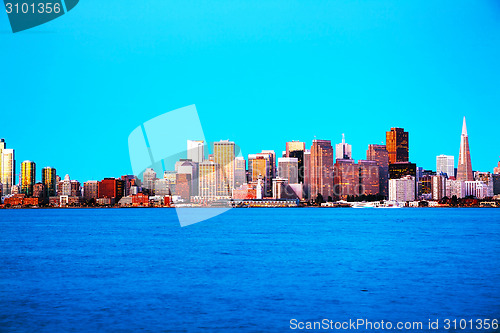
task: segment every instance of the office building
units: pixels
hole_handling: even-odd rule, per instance
[[[15,171],[16,173],[15,167],[16,163],[15,160],[14,149],[6,149],[6,143],[4,139],[0,139],[0,182],[3,186],[3,195],[8,195],[12,194],[11,190],[15,183]]]
[[[448,178],[455,177],[454,170],[454,156],[442,155],[440,155],[436,157],[436,173],[437,175],[442,174],[446,174]]]
[[[304,142],[295,141],[291,141],[286,143],[286,152],[284,157],[293,158],[297,158],[298,164],[298,183],[305,183],[305,178],[304,180],[305,175],[304,158],[305,151],[306,151]]]
[[[442,175],[443,174],[439,174],[437,175],[431,176],[431,183],[432,199],[435,200],[440,200],[446,196],[446,176]]]
[[[187,140],[187,159],[188,159],[195,163],[200,163],[204,161],[204,141],[202,140]]]
[[[40,183],[36,183],[33,187],[33,197],[42,199],[41,202],[43,202],[45,198],[47,198],[44,184],[39,182]]]
[[[360,185],[359,194],[362,195],[376,195],[380,194],[380,168],[376,161],[368,160],[358,160],[359,172],[359,187]]]
[[[271,177],[274,178],[276,177],[277,173],[277,164],[276,166],[277,161],[275,152],[272,150],[263,150],[262,149],[261,154],[267,154],[270,162],[271,172]]]
[[[98,198],[114,198],[114,202],[118,202],[124,195],[125,184],[123,180],[115,178],[106,178],[99,182],[98,187]]]
[[[391,128],[392,131],[386,132],[386,148],[388,152],[390,164],[400,162],[409,162],[409,133],[405,132],[403,128]]]
[[[212,200],[216,198],[219,194],[219,190],[220,186],[222,173],[220,165],[212,160],[205,160],[199,164],[199,196],[205,199]]]
[[[247,183],[246,164],[246,160],[242,157],[236,157],[235,160],[235,188],[239,188],[243,184]]]
[[[286,152],[284,157],[295,157],[290,155],[291,152],[299,151],[304,152],[305,150],[305,144],[304,142],[296,141],[289,141],[291,142],[286,142]]]
[[[389,164],[389,178],[392,179],[399,179],[403,177],[404,176],[409,175],[415,177],[416,177],[416,173],[417,167],[416,169],[416,164],[408,162],[396,162],[398,163],[393,163]]]
[[[56,195],[56,190],[57,186],[56,179],[56,169],[51,167],[44,167],[42,170],[42,184],[44,185],[45,193],[45,197],[57,196]]]
[[[451,197],[456,196],[456,198],[464,198],[466,195],[466,190],[465,181],[455,180],[451,179],[447,179],[446,182],[446,187],[445,192],[446,190],[446,196],[449,198],[453,198]]]
[[[387,198],[388,196],[388,187],[389,171],[388,173],[389,165],[389,156],[385,145],[370,144],[367,151],[366,156],[367,160],[375,161],[379,168],[379,194]]]
[[[131,195],[131,190],[130,190],[132,186],[136,186],[140,183],[139,182],[138,178],[133,175],[125,175],[120,177],[121,179],[124,183],[124,196],[128,196]]]
[[[90,201],[92,199],[96,200],[98,197],[98,188],[99,182],[94,180],[95,181],[90,181],[84,182],[83,195],[83,196],[86,201]]]
[[[260,153],[258,154],[248,154],[248,178],[249,182],[257,182],[260,178],[263,182],[264,192],[265,197],[272,197],[272,173],[271,158],[272,158],[270,154],[264,154]]]
[[[493,174],[494,173],[495,174],[500,174],[500,160],[498,163],[498,166],[494,168]]]
[[[343,133],[342,136],[342,142],[338,144],[336,144],[336,159],[352,159],[352,148],[350,144],[345,143],[345,137]]]
[[[180,196],[183,200],[188,201],[190,201],[192,185],[191,184],[191,174],[187,173],[177,173],[176,178],[176,191],[175,195]]]
[[[414,201],[416,196],[415,195],[415,177],[411,176],[405,176],[399,179],[389,179],[389,200],[392,201],[405,202],[410,201]]]
[[[157,174],[154,169],[150,168],[148,168],[144,171],[143,176],[143,183],[142,187],[144,192],[146,192],[151,195],[155,194],[154,193],[154,185],[157,178]]]
[[[278,178],[288,179],[288,184],[299,184],[298,175],[298,158],[286,157],[284,158],[278,158]]]
[[[310,164],[310,198],[314,200],[320,193],[325,200],[329,197],[334,197],[333,184],[333,149],[330,140],[314,140],[311,147]]]
[[[311,154],[310,150],[305,150],[304,153],[304,164],[303,168],[299,168],[299,182],[302,174],[303,180],[304,180],[303,185],[303,198],[308,199],[310,198],[310,190],[311,176],[310,172],[311,168]]]
[[[334,166],[334,194],[338,197],[343,200],[347,199],[348,196],[360,196],[359,177],[359,166],[351,159],[337,159]]]
[[[21,165],[21,193],[24,194],[29,197],[33,195],[33,186],[35,185],[36,181],[36,165],[34,162],[30,161],[24,161]]]
[[[198,196],[198,187],[199,183],[198,176],[199,172],[198,167],[199,169],[199,163],[194,162],[189,159],[181,159],[176,162],[175,166],[176,176],[176,184],[178,183],[178,179],[177,175],[182,174],[189,175],[189,182],[191,187],[189,191],[191,196]],[[183,180],[186,178],[180,178]]]
[[[235,143],[228,140],[221,140],[221,141],[213,143],[213,159],[216,164],[219,164],[221,172],[221,182],[219,186],[220,188],[220,195],[225,196],[231,196],[232,192],[234,188],[235,180],[234,176],[235,174]]]
[[[470,155],[468,137],[465,116],[463,119],[463,124],[461,137],[459,158],[458,163],[457,176],[457,180],[470,181],[474,181],[473,173],[471,165],[471,159]]]
[[[154,195],[159,196],[164,196],[171,195],[175,194],[176,188],[176,186],[173,186],[171,181],[167,179],[156,179],[154,185]],[[177,177],[176,173],[174,175]]]

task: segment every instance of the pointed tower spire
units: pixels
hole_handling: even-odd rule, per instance
[[[466,119],[465,116],[464,115],[463,120],[462,135],[465,136],[467,136]]]
[[[459,158],[457,172],[457,180],[468,181],[474,181],[473,173],[471,165],[471,159],[470,155],[468,137],[465,116],[463,119],[463,123],[461,139],[460,146]]]
[[[343,132],[342,135],[342,144],[345,144],[345,136]]]

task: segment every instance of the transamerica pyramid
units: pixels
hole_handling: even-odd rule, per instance
[[[458,164],[457,176],[457,180],[469,181],[473,181],[474,179],[471,163],[467,130],[466,125],[466,120],[464,116],[463,120],[463,124],[461,137],[460,150]]]

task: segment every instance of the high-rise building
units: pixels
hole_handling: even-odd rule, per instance
[[[286,179],[288,180],[288,184],[295,184],[299,183],[298,176],[298,159],[296,158],[290,157],[286,157],[284,158],[278,158],[278,177],[281,178]]]
[[[200,163],[203,162],[204,158],[204,141],[202,140],[187,140],[187,158],[196,163]]]
[[[189,182],[191,187],[189,191],[191,196],[198,196],[198,187],[199,183],[198,179],[199,169],[199,163],[194,162],[189,159],[181,159],[176,162],[175,166],[176,176],[176,185],[179,179],[183,180],[186,178],[180,178],[176,175],[182,174],[189,175]],[[184,196],[186,193],[184,191]]]
[[[270,162],[271,170],[271,174],[272,178],[275,178],[277,174],[277,168],[276,161],[277,163],[276,156],[274,150],[263,150],[262,149],[261,154],[267,154]]]
[[[310,199],[316,199],[319,193],[325,200],[330,196],[334,196],[333,185],[333,149],[330,140],[314,140],[311,147],[310,166]]]
[[[409,175],[415,177],[416,177],[416,164],[408,162],[396,162],[398,163],[393,163],[389,164],[389,178],[392,179],[399,179],[403,177],[404,176]]]
[[[349,196],[360,196],[360,186],[359,182],[360,178],[359,171],[359,166],[351,159],[336,159],[334,167],[334,194],[344,201]]]
[[[285,157],[293,158],[297,158],[298,164],[298,183],[304,183],[305,181],[304,177],[305,175],[304,158],[304,154],[306,150],[304,142],[295,141],[291,141],[286,143],[286,148]]]
[[[391,128],[392,131],[386,132],[386,148],[388,152],[389,156],[389,163],[404,162],[409,162],[409,133],[405,132],[403,128]]]
[[[235,188],[239,188],[243,184],[247,183],[246,166],[246,160],[242,157],[240,156],[235,158]]]
[[[26,194],[26,196],[32,196],[33,194],[33,186],[35,185],[36,181],[36,166],[35,162],[29,161],[24,161],[21,165],[21,192],[22,194]]]
[[[47,199],[46,194],[45,187],[43,183],[36,183],[33,187],[33,197],[41,199],[43,202],[46,197]]]
[[[131,187],[133,186],[137,186],[139,182],[136,176],[132,175],[124,175],[120,177],[122,181],[123,181],[125,185],[124,190],[124,196],[128,196],[131,194],[130,191]]]
[[[90,181],[84,182],[84,199],[88,201],[92,199],[96,200],[98,197],[98,188],[99,182],[94,180],[95,181]]]
[[[216,198],[219,193],[218,189],[220,188],[221,178],[222,173],[220,165],[212,160],[205,160],[199,164],[199,196],[205,199],[212,200]]]
[[[291,142],[286,142],[286,153],[285,157],[296,157],[294,156],[290,156],[290,153],[295,151],[299,151],[304,152],[305,150],[305,144],[304,142],[296,141],[289,141]]]
[[[442,198],[446,196],[446,177],[441,174],[431,176],[432,198],[434,200],[441,200]]]
[[[375,161],[379,167],[379,194],[387,198],[388,196],[388,179],[389,173],[388,175],[389,163],[389,156],[385,145],[369,144],[367,152],[367,160]]]
[[[4,139],[0,139],[0,182],[3,186],[3,195],[11,195],[11,187],[15,185],[15,164],[16,164],[15,160],[14,149],[7,149],[6,144]]]
[[[469,181],[473,181],[474,179],[473,173],[471,165],[471,159],[470,155],[468,137],[465,116],[463,119],[463,124],[461,137],[459,159],[458,163],[457,176],[457,180]]]
[[[222,177],[220,185],[220,195],[225,196],[231,196],[234,188],[235,180],[234,176],[235,174],[235,143],[228,140],[221,140],[221,141],[213,143],[213,148],[214,162],[220,165],[220,169],[222,173]]]
[[[360,195],[375,195],[380,194],[380,168],[377,163],[377,161],[367,160],[358,160],[359,172],[359,183],[360,187],[359,191]]]
[[[98,187],[98,198],[114,198],[116,203],[123,197],[124,193],[124,189],[125,185],[123,180],[115,178],[106,178],[99,182]]]
[[[176,195],[187,201],[190,201],[191,191],[192,186],[191,185],[191,174],[187,173],[177,173],[176,178]]]
[[[64,179],[57,184],[57,195],[61,196],[61,195],[65,196],[74,197],[81,196],[81,185],[78,181],[74,180],[71,180],[69,175],[66,175]]]
[[[155,194],[154,193],[154,188],[155,180],[157,179],[157,175],[154,169],[150,168],[148,168],[144,171],[143,176],[143,189],[151,195]]]
[[[345,137],[343,133],[342,136],[342,142],[338,144],[336,144],[336,159],[352,159],[352,146],[349,144],[345,143]]]
[[[389,200],[394,201],[402,202],[413,201],[415,200],[415,177],[411,176],[406,176],[399,179],[389,179]]]
[[[299,182],[300,180],[300,176],[302,175],[304,180],[303,185],[303,196],[306,200],[310,198],[310,184],[311,180],[310,169],[311,155],[310,150],[305,150],[304,153],[304,164],[303,168],[299,168]]]
[[[42,184],[44,185],[45,193],[45,197],[57,196],[56,195],[56,190],[57,186],[56,179],[56,169],[51,167],[44,167],[42,170]]]
[[[259,153],[260,154],[248,154],[248,178],[249,182],[257,182],[260,178],[263,182],[264,192],[264,196],[268,197],[272,197],[272,176],[271,155]]]
[[[157,196],[165,196],[175,194],[177,194],[173,191],[176,191],[176,186],[174,187],[168,179],[156,179],[155,181],[154,190],[154,194]],[[173,175],[177,178],[177,173]]]
[[[446,174],[448,178],[455,177],[454,172],[454,156],[442,155],[440,155],[436,157],[436,171],[437,175],[442,174]]]

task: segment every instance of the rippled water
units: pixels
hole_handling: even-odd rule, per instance
[[[326,318],[336,321],[361,318],[377,321],[423,321],[438,318],[500,318],[500,209],[260,209],[234,209],[211,220],[180,229],[174,209],[79,209],[57,210],[1,210],[0,216],[0,331],[65,332],[134,332],[142,330],[156,332],[290,332],[290,319],[317,321]]]

